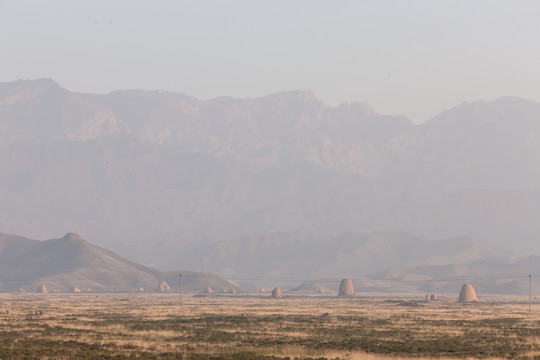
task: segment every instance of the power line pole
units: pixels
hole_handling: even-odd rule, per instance
[[[532,275],[530,272],[529,277],[529,314],[533,313],[532,312]]]
[[[182,289],[183,291],[182,286],[182,278],[183,274],[181,272],[179,276],[180,278],[180,297],[179,301],[180,307],[181,313],[182,311]]]

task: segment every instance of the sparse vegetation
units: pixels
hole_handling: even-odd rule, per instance
[[[540,314],[528,315],[526,303],[499,302],[464,305],[449,301],[422,303],[410,298],[405,300],[418,306],[399,306],[403,303],[381,299],[317,297],[271,299],[267,296],[219,296],[200,298],[186,296],[180,309],[177,294],[149,294],[82,296],[51,294],[1,294],[0,299],[0,359],[185,359],[189,360],[246,359],[368,359],[433,358],[484,358],[540,359]],[[320,317],[324,314],[332,316],[332,322]]]

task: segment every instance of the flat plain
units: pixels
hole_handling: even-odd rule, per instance
[[[0,294],[0,359],[229,359],[428,359],[433,358],[540,359],[540,304],[533,303],[531,315],[526,298],[508,297],[482,297],[479,304],[457,304],[457,296],[440,296],[438,301],[423,302],[419,295],[371,295],[342,298],[326,295],[285,296],[276,300],[265,294],[246,294],[203,296],[184,294],[181,306],[179,293],[157,294],[19,294]]]

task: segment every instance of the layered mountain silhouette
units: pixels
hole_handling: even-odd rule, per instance
[[[49,79],[16,81],[0,85],[0,230],[36,238],[51,238],[71,227],[91,242],[115,250],[134,260],[168,270],[190,250],[252,234],[257,237],[275,233],[290,234],[300,231],[324,237],[353,232],[366,233],[397,230],[434,239],[469,237],[481,242],[519,252],[540,252],[540,221],[540,103],[509,97],[490,102],[464,103],[437,116],[420,126],[401,116],[381,115],[362,102],[327,108],[310,90],[289,91],[251,99],[220,98],[203,101],[181,94],[162,91],[121,90],[105,95],[72,93]],[[209,270],[204,258],[219,259],[211,251],[197,256]],[[321,257],[315,245],[306,256]]]
[[[482,294],[509,294],[528,295],[529,273],[540,274],[540,263],[537,256],[521,257],[517,254],[465,237],[436,240],[395,231],[391,232],[357,233],[353,232],[330,236],[322,236],[304,232],[278,233],[261,236],[249,235],[189,249],[183,258],[185,266],[194,267],[202,254],[207,254],[201,258],[206,268],[227,278],[240,279],[239,283],[245,290],[255,290],[262,286],[267,287],[278,285],[293,292],[328,293],[336,292],[341,278],[353,278],[358,293],[369,292],[395,292],[458,293],[464,282],[472,282]]]
[[[39,286],[44,285],[48,291],[72,292],[75,288],[84,292],[88,291],[97,292],[130,292],[141,291],[150,292],[157,291],[160,283],[165,280],[175,292],[179,289],[179,272],[174,273],[164,273],[127,260],[110,251],[91,244],[82,239],[76,233],[68,233],[62,238],[43,241],[39,241],[17,236],[5,234],[0,234],[0,292],[21,290],[34,292]],[[201,291],[209,287],[215,290],[238,290],[237,286],[212,274],[195,273],[190,271],[182,271],[183,277],[183,289],[187,291]]]
[[[540,273],[540,258],[534,255],[512,262],[502,261],[495,258],[490,258],[462,263],[455,263],[443,265],[401,266],[370,274],[360,281],[358,288],[365,291],[414,291],[442,293],[456,292],[464,282],[473,282],[476,289],[484,294],[512,294],[526,296],[529,291],[529,274],[534,274],[533,287],[539,282],[535,279]]]
[[[402,232],[347,233],[331,236],[324,236],[300,231],[289,233],[278,233],[261,236],[247,235],[211,244],[195,247],[189,250],[182,256],[183,264],[189,268],[195,268],[201,258],[208,271],[233,277],[249,275],[253,277],[284,279],[317,279],[361,276],[397,267],[440,266],[474,261],[481,259],[497,258],[506,261],[513,261],[517,256],[507,251],[466,237],[435,240]]]

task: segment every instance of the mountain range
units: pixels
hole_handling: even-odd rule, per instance
[[[540,257],[532,255],[512,262],[507,262],[494,258],[481,259],[469,262],[443,265],[402,266],[370,274],[360,280],[358,289],[366,291],[399,292],[413,291],[418,292],[445,293],[457,292],[463,283],[473,283],[478,292],[485,294],[511,294],[524,296],[529,294],[529,275],[536,274],[531,281],[533,292],[537,287],[536,275],[540,274]]]
[[[201,263],[205,270],[228,277],[241,277],[248,274],[252,277],[284,279],[317,279],[361,276],[397,267],[440,266],[458,263],[466,263],[480,259],[497,259],[508,262],[520,258],[515,254],[466,237],[435,240],[402,232],[342,233],[332,236],[325,236],[298,231],[289,233],[275,233],[262,236],[246,235],[215,243],[198,246],[184,253],[182,263],[188,268],[197,268]]]
[[[286,291],[316,293],[323,289],[326,293],[337,290],[341,278],[352,278],[358,293],[371,292],[384,292],[388,293],[407,292],[456,293],[465,282],[473,282],[481,294],[509,294],[524,295],[528,293],[528,273],[540,274],[540,262],[537,256],[527,257],[466,237],[435,240],[402,232],[342,233],[331,236],[323,236],[300,231],[291,233],[276,233],[263,236],[247,235],[193,248],[184,254],[182,263],[189,268],[197,268],[199,260],[204,268],[234,281],[246,290],[255,290],[261,287],[281,286]]]
[[[300,254],[317,259],[327,255],[335,260],[328,268],[312,268],[309,276],[331,274],[341,255],[316,239],[331,239],[347,249],[347,238],[359,247],[363,244],[355,234],[390,233],[418,234],[419,239],[468,239],[513,253],[527,254],[540,252],[540,170],[540,104],[515,97],[461,104],[417,126],[403,116],[381,115],[364,103],[354,103],[328,108],[309,90],[282,92],[259,98],[239,99],[226,97],[204,100],[166,91],[121,90],[103,95],[70,92],[48,78],[0,83],[0,230],[39,239],[55,238],[72,228],[96,245],[106,247],[140,263],[166,270],[189,267],[232,274],[241,270],[229,269],[218,250],[253,239],[270,242],[287,254]],[[404,255],[392,249],[389,253],[407,266],[443,266],[449,263],[419,263],[411,252]],[[275,259],[260,263],[267,275],[274,274],[279,266]],[[360,267],[354,275],[366,275],[385,269]],[[473,261],[472,257],[461,255],[450,259],[458,263]],[[478,261],[494,256],[487,250],[476,254]],[[237,253],[228,252],[229,261],[246,251],[240,245]]]
[[[52,239],[44,241],[39,241],[17,236],[0,233],[0,292],[26,291],[35,292],[38,287],[44,285],[49,292],[73,292],[76,288],[83,292],[132,292],[141,291],[150,292],[157,291],[159,284],[163,281],[167,282],[173,290],[178,291],[179,287],[179,272],[183,275],[183,290],[190,291],[203,291],[209,287],[215,290],[228,291],[232,289],[239,290],[237,286],[212,274],[197,273],[189,271],[178,271],[174,273],[164,273],[127,260],[110,251],[89,243],[74,233],[68,233],[60,239]]]
[[[183,275],[183,291],[203,292],[210,288],[217,292],[257,291],[262,287],[282,286],[287,293],[318,293],[322,288],[327,295],[335,292],[342,276],[351,274],[358,294],[373,292],[422,292],[449,293],[456,292],[465,281],[473,281],[481,294],[508,294],[525,295],[528,290],[527,272],[540,273],[539,256],[532,256],[515,261],[501,261],[494,256],[511,259],[504,251],[464,238],[436,241],[397,232],[367,234],[351,233],[328,238],[313,238],[305,233],[269,235],[263,238],[247,237],[234,241],[227,241],[214,249],[209,257],[203,260],[235,282],[231,282],[213,274],[189,271],[162,272],[127,260],[109,250],[90,244],[75,233],[68,233],[61,238],[41,241],[0,233],[0,292],[34,292],[43,285],[50,292],[160,292],[159,286],[164,280],[171,288],[164,291],[179,291],[179,273]],[[353,275],[376,270],[366,276],[360,277]],[[318,252],[326,256],[315,257]]]

